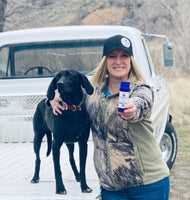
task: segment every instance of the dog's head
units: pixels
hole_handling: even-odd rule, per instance
[[[81,86],[83,87],[88,95],[92,95],[94,90],[93,87],[86,76],[74,70],[67,69],[59,72],[53,79],[50,84],[47,92],[47,96],[49,100],[52,100],[54,98],[55,94],[55,91],[57,88],[63,101],[70,104],[78,104],[81,100],[82,102],[83,94]]]

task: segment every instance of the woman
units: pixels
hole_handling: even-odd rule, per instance
[[[160,149],[154,136],[150,118],[154,98],[151,86],[147,85],[136,64],[133,57],[132,43],[129,39],[121,35],[116,35],[107,39],[104,44],[103,57],[92,78],[91,82],[95,88],[95,93],[91,96],[87,97],[87,107],[91,121],[91,126],[95,150],[94,153],[94,163],[101,187],[102,200],[168,200],[170,187],[169,176],[169,170],[162,157]],[[121,81],[130,81],[131,86],[130,91],[129,101],[125,108],[124,112],[118,112],[118,102],[120,86]],[[58,104],[59,97],[50,102],[53,108],[54,113],[61,113],[61,105]]]

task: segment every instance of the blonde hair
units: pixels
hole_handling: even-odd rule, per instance
[[[101,61],[100,63],[97,67],[92,73],[93,73],[93,75],[90,81],[93,86],[99,86],[99,87],[103,84],[104,84],[106,80],[106,76],[108,75],[107,70],[106,61],[107,57],[105,56],[104,56]],[[131,62],[131,68],[129,72],[128,77],[129,81],[134,81],[134,80],[141,83],[146,83],[146,81],[139,69],[135,61],[133,56],[130,56]]]

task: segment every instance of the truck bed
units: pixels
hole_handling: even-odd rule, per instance
[[[30,181],[32,179],[34,171],[35,155],[33,151],[33,143],[0,143],[0,199],[5,200],[59,200],[57,199],[66,200],[95,200],[99,193],[99,185],[97,176],[94,168],[93,161],[93,145],[92,141],[88,141],[88,153],[86,170],[86,174],[87,182],[88,186],[92,188],[92,193],[81,193],[80,187],[79,183],[75,181],[75,178],[69,163],[68,155],[68,151],[64,143],[61,149],[61,155],[60,159],[63,181],[65,186],[67,190],[67,195],[61,195],[55,194],[55,185],[53,163],[52,154],[48,157],[46,157],[47,144],[43,141],[41,148],[41,165],[40,182],[36,184],[31,184]],[[77,166],[79,166],[78,153],[78,144],[75,144],[75,155]]]

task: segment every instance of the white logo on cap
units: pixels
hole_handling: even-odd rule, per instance
[[[130,47],[130,41],[126,38],[122,38],[121,41],[122,45],[128,48]]]

